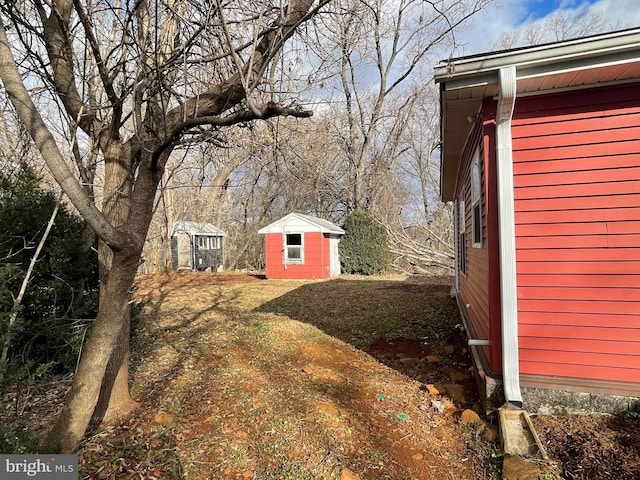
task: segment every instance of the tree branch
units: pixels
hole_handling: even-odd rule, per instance
[[[46,163],[55,179],[73,204],[98,235],[112,248],[116,250],[124,246],[124,237],[107,220],[90,199],[65,161],[51,133],[47,128],[42,118],[25,87],[12,54],[4,25],[0,23],[0,79],[3,83],[12,104]],[[79,111],[78,116],[83,112]]]

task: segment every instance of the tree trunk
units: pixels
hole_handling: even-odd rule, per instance
[[[76,451],[94,414],[103,386],[108,383],[107,370],[110,360],[116,350],[122,350],[129,345],[118,344],[125,330],[128,335],[129,303],[129,294],[137,268],[137,255],[127,255],[124,251],[115,254],[108,278],[101,288],[99,314],[93,324],[89,339],[84,349],[83,356],[63,409],[55,425],[48,435],[46,442],[48,450],[63,453],[71,453]],[[124,355],[116,367],[117,360],[114,361],[112,371],[114,376],[118,373],[124,359]],[[95,381],[103,378],[102,382]]]

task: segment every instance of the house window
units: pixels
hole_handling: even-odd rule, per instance
[[[466,221],[465,200],[459,200],[458,205],[458,248],[459,270],[464,274],[466,274]]]
[[[285,252],[286,258],[285,258],[288,263],[303,263],[303,245],[302,238],[303,238],[301,233],[287,233],[285,240]]]
[[[478,248],[482,247],[482,199],[480,161],[480,148],[476,149],[476,150],[471,170],[471,189],[472,211],[472,245],[474,248]]]

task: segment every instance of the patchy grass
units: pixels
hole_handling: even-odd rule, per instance
[[[87,442],[84,448],[83,473],[93,478],[108,478],[116,472],[126,476],[127,469],[151,475],[154,469],[191,479],[338,479],[346,469],[364,479],[478,479],[482,468],[468,458],[472,453],[458,419],[459,407],[443,396],[443,412],[433,410],[421,383],[375,360],[365,351],[380,338],[432,339],[442,345],[448,341],[458,320],[447,280],[420,278],[363,279],[355,277],[323,282],[267,281],[244,275],[176,274],[140,278],[136,296],[146,302],[136,334],[132,377],[140,407],[130,419]],[[139,445],[137,450],[120,446],[112,438],[126,438],[126,445]]]

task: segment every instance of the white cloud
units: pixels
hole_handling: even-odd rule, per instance
[[[452,54],[456,57],[475,54],[490,51],[494,43],[503,35],[522,29],[535,22],[543,22],[546,17],[536,19],[528,8],[527,3],[520,0],[499,0],[498,2],[480,12],[466,28],[458,30],[456,34],[457,40],[464,45]],[[563,0],[559,8],[571,13],[580,13],[589,10],[601,14],[606,22],[607,30],[617,30],[640,26],[640,10],[638,6],[638,0],[609,0],[587,1]]]

